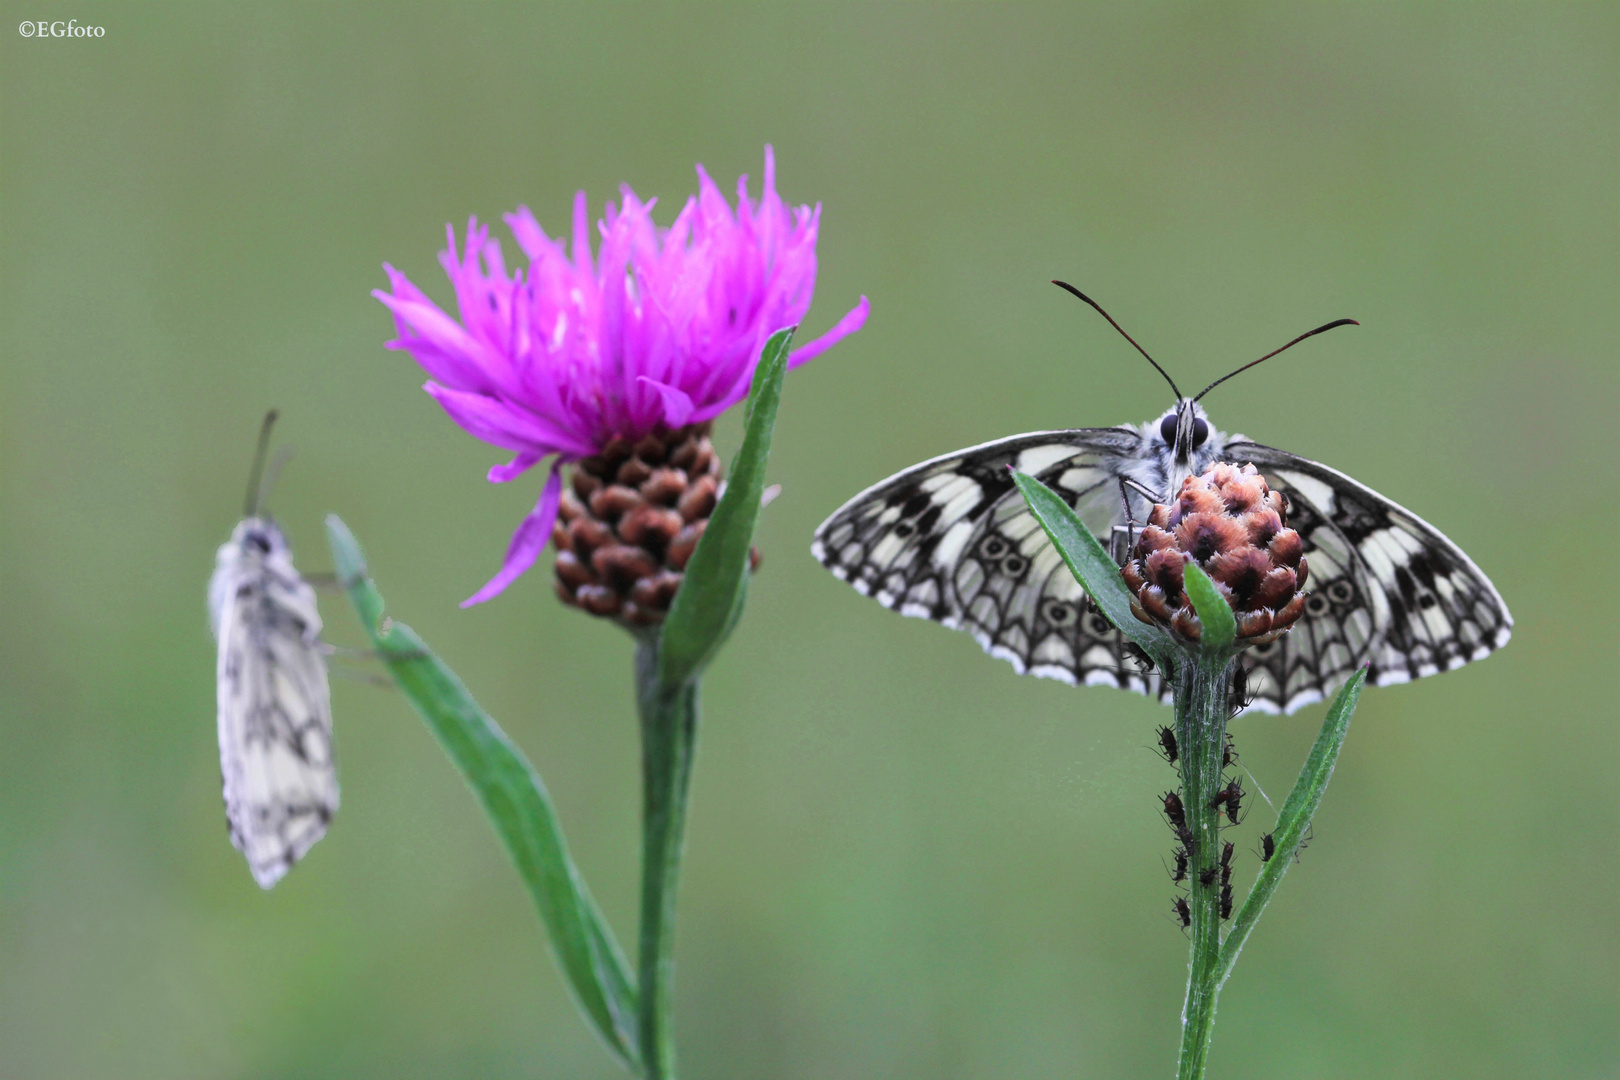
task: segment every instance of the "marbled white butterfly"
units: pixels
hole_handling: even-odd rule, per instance
[[[243,853],[259,886],[269,890],[323,835],[340,802],[332,748],[332,729],[326,661],[318,637],[321,627],[314,591],[292,565],[290,548],[279,526],[261,510],[262,490],[270,485],[275,469],[259,483],[275,411],[264,420],[248,490],[245,516],[218,552],[208,594],[211,623],[217,642],[217,717],[224,801],[231,842]]]
[[[1289,499],[1289,523],[1303,538],[1309,566],[1307,612],[1287,635],[1244,651],[1248,694],[1257,710],[1291,712],[1324,698],[1366,662],[1377,685],[1405,682],[1478,660],[1508,641],[1513,619],[1493,584],[1453,542],[1420,518],[1344,474],[1310,460],[1216,430],[1197,400],[1230,374],[1190,400],[1177,393],[1177,405],[1143,425],[1041,432],[1012,436],[925,461],[860,492],[817,529],[811,552],[838,577],[890,608],[970,632],[985,650],[1025,672],[1078,684],[1116,686],[1170,702],[1170,686],[1092,605],[1013,486],[1009,466],[1035,476],[1062,496],[1100,540],[1118,553],[1132,523],[1145,520],[1152,501],[1165,502],[1186,477],[1218,461],[1255,465]],[[1352,320],[1340,320],[1295,338],[1288,346]],[[1110,319],[1093,300],[1058,282]]]

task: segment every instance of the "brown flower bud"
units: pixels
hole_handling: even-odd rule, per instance
[[[1184,566],[1191,559],[1207,574],[1234,611],[1240,645],[1267,643],[1288,629],[1302,615],[1307,569],[1300,536],[1286,525],[1286,500],[1280,492],[1272,491],[1253,465],[1213,464],[1201,475],[1186,478],[1174,505],[1155,505],[1121,574],[1133,594],[1132,610],[1140,621],[1163,626],[1184,640],[1199,641],[1203,628],[1184,590]]]
[[[637,628],[656,625],[665,618],[692,553],[716,505],[720,482],[720,463],[709,440],[710,425],[705,423],[671,431],[658,431],[633,443],[615,438],[597,455],[577,462],[561,498],[553,538],[557,548],[555,574],[557,595],[566,603]],[[758,565],[758,552],[752,552],[751,565]]]

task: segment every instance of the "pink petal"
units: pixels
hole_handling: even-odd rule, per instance
[[[593,443],[525,410],[516,407],[503,400],[480,394],[453,390],[428,381],[423,387],[459,426],[480,440],[518,453],[538,451],[543,455],[556,452],[583,457],[597,451]]]
[[[695,407],[692,398],[685,392],[677,388],[642,375],[637,382],[646,384],[657,390],[663,399],[663,414],[665,423],[674,429],[684,426],[693,413]]]
[[[417,301],[374,290],[372,295],[389,308],[397,318],[410,326],[412,334],[397,339],[391,346],[409,351],[432,376],[459,389],[480,389],[494,386],[493,369],[507,362],[490,351],[457,322],[428,300]]]
[[[864,294],[857,305],[853,308],[829,331],[792,352],[789,357],[788,368],[793,369],[822,354],[844,338],[862,329],[869,313],[869,303]]]
[[[526,472],[540,461],[543,455],[536,452],[526,452],[520,454],[510,462],[500,465],[492,466],[486,475],[490,483],[503,483],[511,481]]]
[[[484,602],[498,595],[533,564],[548,542],[559,506],[561,489],[560,461],[553,463],[549,478],[534,509],[523,521],[514,533],[500,571],[484,586],[459,606],[465,608]]]
[[[573,257],[576,268],[581,274],[588,276],[592,274],[592,265],[589,241],[588,204],[585,192],[582,190],[576,193],[573,214]]]

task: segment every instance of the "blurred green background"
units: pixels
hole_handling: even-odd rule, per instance
[[[703,162],[727,190],[775,144],[784,197],[825,204],[814,333],[868,293],[868,329],[790,379],[770,470],[786,493],[766,514],[748,618],[709,678],[680,924],[678,1026],[690,1078],[1133,1077],[1171,1075],[1187,956],[1161,861],[1170,844],[1154,802],[1172,776],[1147,747],[1163,709],[1131,695],[1020,678],[964,636],[891,614],[830,577],[806,553],[813,526],[856,490],[924,457],[1016,431],[1143,421],[1170,403],[1164,385],[1104,322],[1045,282],[1062,275],[1096,295],[1183,383],[1196,386],[1332,317],[1360,318],[1211,395],[1217,423],[1345,469],[1444,528],[1492,575],[1518,618],[1514,643],[1482,665],[1365,696],[1309,849],[1256,934],[1222,1000],[1212,1077],[1614,1077],[1620,1042],[1614,498],[1620,17],[1612,5],[844,7],[119,5],[6,3],[0,26],[0,228],[3,232],[0,506],[0,1075],[10,1078],[616,1077],[616,1068],[572,1008],[524,891],[462,782],[399,695],[350,681],[333,686],[345,803],[328,838],[271,894],[255,888],[221,821],[204,581],[236,515],[258,418],[274,403],[296,453],[273,499],[308,572],[329,568],[320,519],[337,510],[361,537],[390,606],[439,649],[542,769],[593,888],[628,941],[635,907],[638,771],[625,636],[553,601],[546,566],[478,610],[455,606],[490,575],[539,481],[489,486],[482,472],[504,456],[458,431],[426,396],[371,290],[389,259],[442,300],[443,225],[527,205],[557,233],[578,187],[599,207],[625,181],[673,215]],[[1239,722],[1243,760],[1274,799],[1286,791],[1322,714]],[[99,40],[23,39],[18,21],[69,18],[106,28]],[[333,639],[358,643],[351,612],[323,600]]]

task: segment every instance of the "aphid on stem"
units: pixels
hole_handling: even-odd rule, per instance
[[[1215,879],[1217,874],[1217,867],[1213,866],[1209,866],[1199,871],[1199,883],[1205,887],[1211,886]]]
[[[1157,737],[1159,745],[1159,753],[1170,764],[1174,765],[1179,759],[1178,745],[1175,733],[1169,726],[1160,726],[1157,731]]]
[[[1177,897],[1173,904],[1173,912],[1179,920],[1183,929],[1190,927],[1192,919],[1189,903],[1185,897]]]
[[[1224,808],[1230,823],[1234,825],[1239,823],[1239,816],[1243,794],[1240,779],[1234,778],[1227,786],[1219,791],[1211,800],[1210,807],[1218,810]]]
[[[1172,882],[1178,884],[1187,880],[1190,855],[1186,847],[1177,849],[1173,854],[1175,862],[1175,867],[1172,877]]]
[[[1229,713],[1234,716],[1253,704],[1254,697],[1248,691],[1247,670],[1240,662],[1235,670],[1229,697]]]
[[[1179,831],[1186,831],[1186,822],[1184,806],[1178,792],[1167,792],[1162,796],[1163,812],[1173,828]]]
[[[1219,899],[1219,913],[1221,919],[1226,920],[1231,918],[1233,906],[1233,887],[1228,884],[1223,886]]]
[[[1261,836],[1261,857],[1263,862],[1268,862],[1275,853],[1275,843],[1273,833],[1268,832]]]

